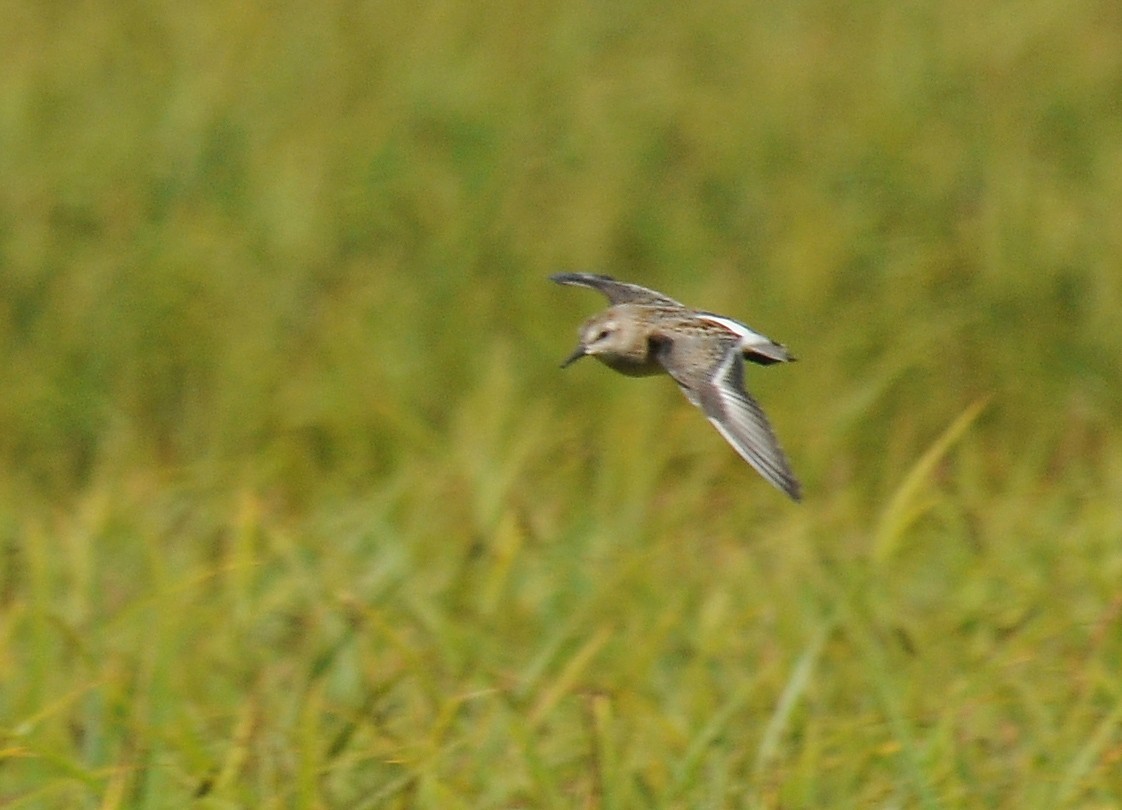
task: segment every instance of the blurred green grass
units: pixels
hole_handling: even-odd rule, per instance
[[[1122,14],[1112,2],[937,3],[522,4],[452,0],[421,4],[5,4],[0,55],[0,802],[21,807],[361,807],[1114,806],[1122,802],[1122,589],[1122,227]],[[563,267],[607,271],[749,322],[792,347],[801,363],[749,374],[807,488],[807,503],[793,507],[750,472],[666,381],[630,381],[595,367],[555,368],[598,299],[547,283]]]

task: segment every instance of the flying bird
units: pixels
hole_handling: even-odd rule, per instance
[[[592,356],[616,371],[629,376],[669,375],[693,405],[699,408],[736,452],[767,480],[797,502],[801,499],[801,488],[762,408],[744,387],[744,359],[762,366],[796,360],[787,348],[732,318],[691,308],[659,292],[604,275],[585,273],[559,273],[550,277],[559,284],[592,288],[605,295],[612,306],[587,320],[579,330],[579,345],[561,365],[565,368],[583,357]]]

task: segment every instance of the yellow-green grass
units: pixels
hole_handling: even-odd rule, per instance
[[[0,806],[25,808],[226,807],[1117,807],[1122,801],[1122,17],[1115,2],[502,3],[6,4],[0,45]],[[578,323],[603,302],[545,279],[568,267],[610,272],[746,321],[792,348],[801,362],[748,373],[806,487],[805,503],[793,505],[745,466],[667,380],[627,380],[589,361],[560,372]]]

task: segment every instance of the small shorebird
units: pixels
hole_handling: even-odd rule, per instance
[[[729,444],[762,476],[797,502],[801,497],[801,488],[760,405],[744,389],[742,358],[761,365],[796,360],[785,347],[733,319],[705,311],[694,310],[654,290],[616,280],[608,276],[586,273],[557,273],[550,278],[559,284],[589,287],[606,295],[612,306],[589,319],[581,328],[579,346],[562,364],[562,369],[586,355],[595,357],[609,367],[628,376],[644,376],[665,373],[672,377],[692,404],[700,408]]]

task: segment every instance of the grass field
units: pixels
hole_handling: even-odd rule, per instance
[[[0,808],[1118,808],[1122,802],[1122,9],[1110,0],[618,3],[547,2],[37,3],[4,2],[0,65]],[[746,321],[792,348],[800,363],[748,372],[805,486],[805,503],[793,505],[743,463],[666,379],[629,380],[591,362],[557,369],[599,297],[547,282],[560,269],[605,271]]]

